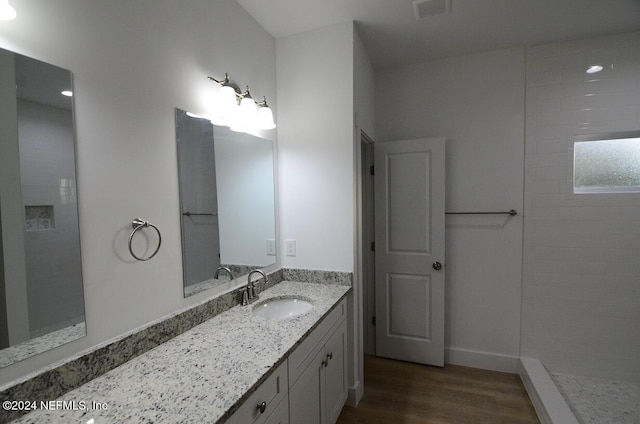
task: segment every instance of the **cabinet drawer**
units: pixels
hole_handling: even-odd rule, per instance
[[[297,380],[314,358],[318,351],[326,342],[325,337],[329,335],[330,330],[346,317],[346,302],[343,298],[336,306],[292,353],[288,358],[289,382],[289,387],[292,387]]]
[[[258,388],[226,422],[229,424],[260,424],[265,423],[266,419],[271,415],[282,399],[287,397],[288,390],[287,361],[285,360],[276,370],[273,374],[266,379]],[[260,412],[259,406],[263,402],[267,403],[263,412]]]

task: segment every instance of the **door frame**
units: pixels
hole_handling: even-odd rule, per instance
[[[362,255],[361,260],[363,296],[363,350],[365,355],[375,355],[375,327],[372,322],[375,312],[375,255],[371,248],[371,243],[375,242],[374,179],[370,171],[374,164],[374,142],[366,133],[361,132],[360,142],[361,156],[361,165],[359,172],[361,183],[360,188],[359,199],[361,206],[360,216],[361,228],[361,249]]]

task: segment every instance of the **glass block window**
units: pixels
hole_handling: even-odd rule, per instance
[[[614,134],[582,137],[574,142],[574,170],[573,179],[574,193],[622,193],[627,192],[636,193],[640,192],[640,134],[620,134]]]

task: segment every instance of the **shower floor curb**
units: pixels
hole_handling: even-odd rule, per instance
[[[527,391],[542,424],[580,424],[562,396],[551,377],[540,361],[530,358],[526,358],[520,357],[519,374]]]

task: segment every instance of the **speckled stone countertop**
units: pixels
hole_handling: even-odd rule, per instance
[[[349,286],[328,285],[283,281],[260,294],[260,301],[270,298],[293,295],[302,296],[311,300],[314,306],[308,313],[281,321],[252,316],[252,305],[235,307],[203,323],[169,341],[68,393],[56,400],[61,402],[53,405],[54,410],[37,410],[17,419],[14,423],[90,423],[94,424],[133,423],[221,422],[237,409],[248,396],[286,357],[349,290]],[[106,409],[89,410],[94,406],[106,405]]]

